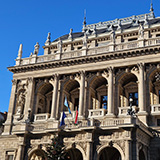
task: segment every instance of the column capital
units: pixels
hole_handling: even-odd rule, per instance
[[[33,77],[28,77],[27,82],[28,84],[33,82]]]
[[[17,84],[17,79],[13,79],[12,82],[12,86]]]
[[[109,73],[113,73],[114,69],[114,67],[111,66],[107,67],[108,74]]]
[[[137,63],[138,68],[140,69],[144,69],[145,63],[139,62],[141,63]]]

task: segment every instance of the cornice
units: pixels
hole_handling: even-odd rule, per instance
[[[107,53],[100,54],[94,55],[90,55],[76,58],[72,58],[65,60],[57,60],[45,62],[38,63],[32,64],[23,65],[17,66],[8,67],[8,70],[14,73],[22,73],[32,71],[49,69],[56,68],[60,67],[77,65],[82,64],[99,62],[104,61],[108,61],[116,59],[120,59],[142,56],[147,55],[156,54],[160,51],[160,47],[158,44],[157,46],[151,47],[143,47],[135,49],[126,50],[120,51],[114,51]]]

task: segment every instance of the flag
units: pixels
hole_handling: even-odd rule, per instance
[[[64,110],[63,113],[60,124],[60,127],[64,125],[65,125],[64,119],[67,117],[65,113],[64,114]]]
[[[65,98],[64,105],[68,108],[69,114],[71,114],[71,110],[70,110],[69,106],[66,95]]]
[[[76,113],[75,122],[74,122],[77,126],[78,122],[78,110],[77,108]]]

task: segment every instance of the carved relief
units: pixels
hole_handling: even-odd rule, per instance
[[[28,80],[23,80],[19,81],[18,85],[17,94],[16,109],[14,119],[19,121],[20,120],[23,118],[23,112],[26,100],[27,89],[28,85]]]

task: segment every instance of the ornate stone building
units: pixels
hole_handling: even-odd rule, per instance
[[[45,145],[48,144],[55,133],[59,135],[63,141],[66,147],[67,153],[71,160],[160,160],[160,141],[159,137],[160,129],[160,18],[154,16],[152,5],[150,13],[146,14],[87,25],[84,18],[84,22],[82,32],[76,33],[71,29],[69,34],[63,36],[51,42],[49,33],[44,46],[44,55],[39,56],[39,43],[36,44],[34,52],[27,58],[22,58],[22,46],[21,44],[15,66],[7,68],[13,73],[12,88],[7,120],[4,125],[4,131],[0,137],[0,160],[44,160],[44,155]],[[64,127],[59,127],[60,121],[63,110],[67,116]],[[64,105],[65,95],[67,98],[72,114],[69,114],[68,109]],[[78,124],[74,126],[74,122],[77,108],[78,108]]]

